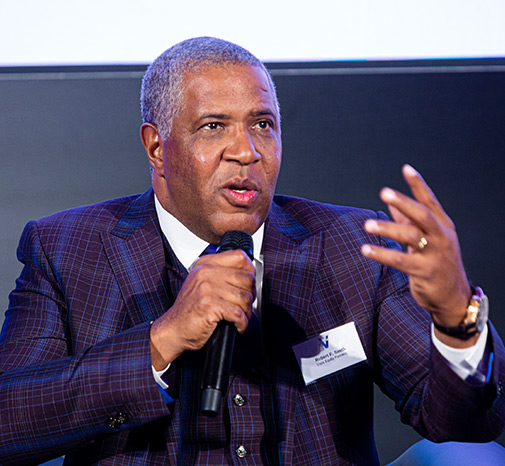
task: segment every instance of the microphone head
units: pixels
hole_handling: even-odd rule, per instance
[[[240,249],[244,251],[248,255],[251,260],[253,260],[253,243],[252,236],[248,233],[243,231],[237,230],[231,230],[226,232],[225,232],[221,239],[220,243],[217,249],[216,253],[232,250]]]

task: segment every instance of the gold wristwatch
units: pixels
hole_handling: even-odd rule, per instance
[[[462,322],[456,326],[446,326],[433,322],[436,329],[445,334],[459,339],[466,340],[481,332],[487,322],[489,313],[489,305],[487,297],[479,286],[471,289],[473,293],[466,311],[466,315]]]

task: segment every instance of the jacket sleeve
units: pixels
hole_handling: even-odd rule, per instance
[[[416,303],[409,291],[405,275],[393,269],[385,267],[380,281],[376,320],[378,368],[378,383],[382,390],[395,401],[396,408],[401,414],[402,422],[412,425],[421,435],[435,442],[452,441],[486,442],[496,439],[502,432],[505,426],[505,393],[502,388],[505,382],[505,353],[502,341],[491,323],[487,351],[494,356],[491,379],[486,385],[476,385],[469,380],[463,380],[451,369],[450,365],[432,344],[430,333],[431,318],[428,313]]]
[[[25,227],[18,250],[18,256],[24,267],[12,293],[0,339],[0,464],[35,464],[85,445],[98,436],[112,433],[144,424],[170,413],[152,376],[149,343],[149,322],[143,323],[103,340],[79,353],[73,354],[71,337],[68,327],[65,291],[61,289],[58,275],[47,258],[37,232],[36,224],[32,222]],[[97,319],[106,317],[92,316]]]

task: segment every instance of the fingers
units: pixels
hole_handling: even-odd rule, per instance
[[[406,182],[407,182],[415,199],[428,208],[432,212],[438,220],[446,216],[445,212],[435,195],[419,173],[410,165],[407,164],[402,167],[402,173]]]
[[[404,165],[402,171],[405,179],[411,189],[414,199],[391,188],[383,188],[380,193],[381,200],[387,204],[393,220],[392,222],[387,221],[371,220],[366,221],[364,226],[367,232],[388,238],[408,246],[408,253],[396,251],[386,251],[371,245],[363,248],[363,254],[386,265],[392,266],[410,274],[415,274],[419,270],[423,270],[419,266],[420,252],[426,256],[425,249],[429,243],[428,249],[433,250],[435,244],[443,245],[448,232],[445,227],[452,224],[433,193],[418,172],[409,165]],[[410,253],[415,260],[409,257]]]
[[[254,299],[250,299],[253,295],[249,294],[242,303],[232,303],[231,301],[223,300],[217,303],[220,310],[218,316],[222,318],[213,321],[215,327],[221,320],[225,320],[234,324],[239,333],[243,333],[247,328],[251,315],[251,306]],[[243,303],[246,303],[250,303],[244,306]]]
[[[361,249],[362,254],[366,257],[374,260],[384,265],[394,268],[410,275],[421,278],[427,278],[428,274],[423,273],[426,271],[425,265],[425,261],[422,256],[419,255],[419,257],[396,250],[378,247],[368,244],[364,244]]]
[[[402,223],[409,221],[418,225],[422,230],[426,231],[437,226],[438,222],[443,225],[453,227],[452,222],[443,209],[435,195],[418,172],[414,168],[409,165],[403,165],[402,172],[405,180],[409,186],[414,198],[407,196],[389,188],[385,188],[381,190],[380,197],[388,206],[395,221]],[[397,218],[399,213],[403,218]],[[393,213],[392,209],[398,211]]]
[[[152,355],[162,360],[159,364],[171,362],[183,352],[202,348],[212,334],[218,322],[224,320],[234,323],[239,332],[245,332],[252,312],[252,304],[256,296],[255,270],[251,261],[243,251],[236,250],[202,257],[194,264],[179,293],[173,306],[162,316],[153,323],[151,330]]]
[[[226,320],[236,323],[238,331],[244,331],[247,326],[247,321],[251,316],[251,308],[255,298],[255,281],[254,276],[249,272],[241,272],[229,271],[225,277],[212,268],[209,270],[203,270],[190,291],[194,294],[199,308],[202,308],[202,313],[209,323],[214,325],[221,320]]]
[[[420,231],[425,232],[435,232],[438,228],[438,223],[434,214],[424,205],[412,198],[389,188],[383,188],[380,193],[380,197],[383,202],[387,204],[394,220],[399,224],[412,224],[417,226]]]
[[[217,322],[224,319],[236,323],[239,331],[243,331],[248,324],[243,325],[243,320],[236,310],[238,306],[246,318],[250,318],[252,304],[256,296],[255,275],[255,269],[251,261],[243,251],[237,250],[213,255],[209,255],[201,258],[192,269],[187,279],[188,284],[192,284],[192,292],[204,303],[208,300],[219,300],[220,303],[213,302],[214,307],[207,305],[209,315]]]
[[[251,310],[251,305],[256,297],[255,274],[255,269],[251,261],[243,251],[237,250],[218,254],[205,256],[196,262],[191,271],[190,276],[198,275],[200,284],[210,288],[202,292],[202,296],[209,296],[216,294],[226,302],[240,306],[248,318],[250,318]],[[236,321],[225,317],[224,316],[225,320]]]
[[[250,279],[254,280],[256,269],[244,251],[236,250],[213,255],[202,256],[193,266],[189,275],[202,274],[210,280],[212,280],[213,274],[217,274],[214,278],[227,282],[234,283],[238,286],[242,286],[248,289],[253,284]]]
[[[390,212],[391,216],[395,222],[403,224],[408,224],[412,222],[396,208],[392,205],[388,205],[388,208]]]
[[[193,268],[198,265],[208,264],[212,264],[216,266],[235,268],[252,272],[256,272],[252,262],[244,251],[238,249],[224,252],[217,254],[210,254],[200,257],[193,266]]]
[[[411,252],[420,252],[427,244],[420,245],[421,237],[424,241],[429,242],[426,234],[416,226],[410,223],[405,225],[393,222],[379,221],[370,219],[365,222],[364,226],[367,232],[372,234],[386,237],[392,240],[408,246],[411,248]]]

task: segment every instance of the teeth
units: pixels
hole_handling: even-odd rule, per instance
[[[247,189],[241,188],[232,188],[232,190],[236,192],[241,193],[247,192]]]

